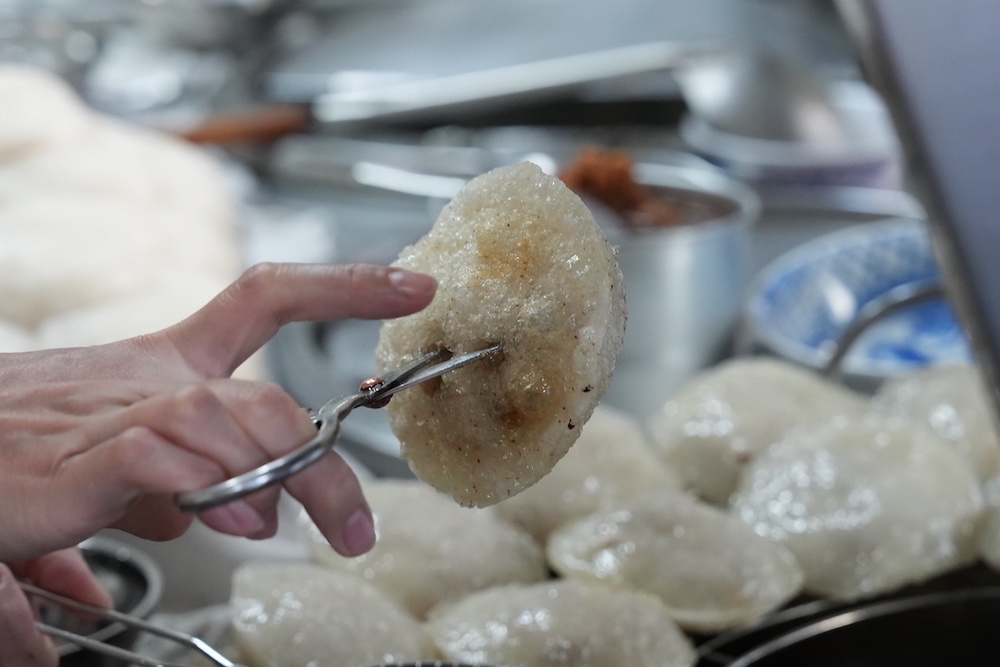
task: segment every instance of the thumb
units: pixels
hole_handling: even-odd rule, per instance
[[[277,333],[282,325],[295,321],[325,321],[351,318],[374,319],[399,317],[419,311],[430,303],[436,290],[436,282],[432,277],[393,267],[359,264],[337,265],[309,264],[265,264],[254,265],[223,292],[190,317],[164,332],[192,368],[206,377],[226,377]]]

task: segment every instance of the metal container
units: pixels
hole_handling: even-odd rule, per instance
[[[760,204],[755,192],[739,182],[713,170],[661,164],[639,163],[635,169],[636,180],[650,187],[659,197],[675,203],[685,211],[682,225],[639,232],[626,231],[610,217],[614,215],[591,205],[611,242],[619,247],[619,262],[624,276],[629,314],[624,346],[617,360],[615,378],[606,400],[641,417],[648,416],[669,394],[692,375],[725,356],[738,318],[746,286],[752,276],[752,231],[760,215]]]
[[[160,567],[151,557],[136,548],[106,537],[92,537],[81,544],[80,548],[87,563],[114,601],[114,610],[145,619],[155,610],[163,594],[164,580]],[[136,640],[136,633],[119,623],[97,622],[78,617],[60,607],[43,604],[40,617],[50,625],[102,642],[126,649]],[[72,644],[59,642],[56,646],[62,667],[118,667],[124,663],[117,660],[85,651]]]

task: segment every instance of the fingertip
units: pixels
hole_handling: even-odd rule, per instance
[[[342,548],[341,555],[349,557],[359,556],[371,550],[375,544],[377,539],[372,515],[368,506],[364,505],[353,512],[345,523],[342,533],[341,540]]]
[[[395,268],[388,275],[389,282],[397,292],[407,297],[422,300],[430,300],[435,294],[437,287],[437,280],[432,276],[403,269]]]

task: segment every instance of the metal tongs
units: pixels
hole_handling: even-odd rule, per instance
[[[316,436],[292,452],[250,471],[203,490],[179,494],[175,499],[179,508],[188,512],[199,512],[234,501],[261,489],[279,482],[311,465],[327,453],[333,446],[339,433],[341,421],[357,407],[382,407],[396,393],[498,353],[501,349],[499,343],[477,351],[449,358],[450,352],[443,348],[421,355],[410,363],[381,377],[366,380],[356,393],[330,401],[312,415],[319,429]]]
[[[234,663],[202,639],[174,630],[154,625],[134,616],[116,611],[96,607],[59,595],[24,582],[19,582],[21,589],[28,595],[51,602],[71,611],[81,612],[170,640],[208,659],[211,663],[220,667],[242,667],[238,663]],[[146,667],[186,667],[174,663],[170,663],[143,656],[129,650],[88,637],[83,636],[42,622],[36,622],[36,626],[40,632],[49,636],[126,663]]]

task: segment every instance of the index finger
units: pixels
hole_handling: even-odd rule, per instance
[[[436,282],[432,277],[392,267],[361,264],[336,265],[263,263],[250,268],[236,281],[209,303],[186,320],[166,330],[166,334],[191,367],[206,377],[226,377],[273,336],[282,325],[295,321],[324,321],[351,318],[374,319],[399,317],[419,311],[430,303],[436,289]]]

